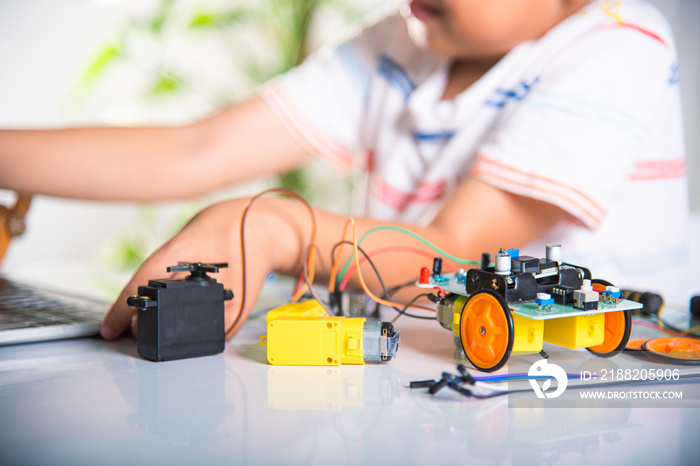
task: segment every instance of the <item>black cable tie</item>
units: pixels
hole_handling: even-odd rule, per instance
[[[413,389],[416,388],[429,388],[435,385],[436,381],[431,379],[430,380],[414,381],[410,382],[409,388]]]
[[[429,388],[429,393],[433,395],[435,394],[443,388],[448,385],[448,381],[447,379],[443,377],[442,379]]]
[[[457,369],[460,373],[465,384],[473,385],[477,382],[476,381],[468,372],[466,367],[462,364],[458,364]]]

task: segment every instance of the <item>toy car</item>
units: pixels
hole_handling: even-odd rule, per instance
[[[423,288],[437,288],[437,318],[441,325],[456,334],[468,359],[477,369],[487,372],[498,370],[506,363],[512,353],[542,353],[543,341],[569,348],[586,348],[599,357],[611,357],[621,352],[629,339],[631,327],[631,310],[641,308],[642,304],[622,299],[620,290],[603,280],[592,279],[589,269],[561,262],[561,245],[547,245],[546,259],[520,255],[518,249],[500,250],[491,266],[488,254],[481,267],[449,274],[441,274],[441,258],[435,258],[432,275],[427,267],[421,270],[421,278],[416,285]]]

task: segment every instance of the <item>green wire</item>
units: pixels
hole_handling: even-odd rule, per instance
[[[361,245],[365,238],[374,231],[385,230],[397,231],[408,235],[418,240],[428,246],[432,249],[450,260],[462,264],[475,265],[479,265],[482,263],[480,262],[462,259],[456,257],[448,253],[432,243],[415,233],[407,229],[395,226],[379,226],[368,230],[363,234],[358,243],[358,246]],[[354,252],[353,253],[344,266],[337,279],[338,283],[342,281],[353,260]]]

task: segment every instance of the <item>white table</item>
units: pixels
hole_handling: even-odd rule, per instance
[[[186,464],[446,464],[697,464],[700,453],[700,410],[681,407],[564,408],[516,409],[508,406],[514,394],[486,400],[466,399],[447,389],[435,396],[408,388],[409,381],[438,378],[443,371],[455,372],[455,348],[450,334],[436,323],[402,318],[395,325],[403,334],[397,358],[386,364],[328,367],[289,367],[268,365],[258,337],[264,333],[264,314],[260,313],[216,356],[158,363],[140,359],[131,336],[110,343],[96,338],[0,347],[0,465]],[[597,360],[603,363],[632,356],[621,355],[606,361],[592,356],[587,351],[570,352],[585,365]],[[518,361],[530,364],[537,356],[512,356],[509,366]],[[695,390],[700,386],[688,384],[677,387]]]

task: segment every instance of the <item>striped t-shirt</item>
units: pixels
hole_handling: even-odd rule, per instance
[[[625,287],[659,292],[683,300],[691,293],[688,272],[688,199],[677,60],[671,31],[659,11],[640,1],[613,2],[597,0],[556,26],[540,39],[519,44],[470,87],[452,99],[441,100],[448,77],[450,62],[412,44],[404,19],[398,14],[385,18],[338,47],[315,54],[297,68],[263,86],[261,94],[293,135],[311,152],[327,158],[343,169],[359,168],[365,174],[358,186],[364,197],[360,214],[382,219],[426,224],[462,179],[473,176],[500,189],[554,204],[569,213],[572,220],[563,222],[535,243],[520,249],[524,253],[542,258],[546,243],[561,243],[565,260],[590,268],[595,276]]]

